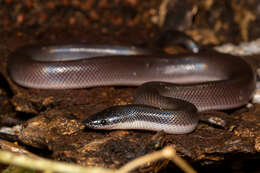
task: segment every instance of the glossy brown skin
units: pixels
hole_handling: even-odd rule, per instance
[[[143,85],[137,90],[135,97],[135,103],[148,105],[171,110],[177,112],[182,115],[170,122],[174,126],[178,125],[175,130],[161,129],[169,133],[187,133],[193,130],[198,121],[197,111],[189,102],[193,103],[199,111],[203,110],[218,109],[228,109],[244,105],[251,99],[255,89],[255,75],[250,65],[240,58],[229,55],[210,52],[175,55],[159,54],[149,54],[149,51],[142,49],[135,49],[128,47],[113,47],[109,46],[99,47],[91,47],[84,45],[55,45],[44,47],[36,46],[23,48],[16,51],[9,56],[8,68],[9,74],[16,83],[22,86],[31,88],[52,89],[85,88],[99,86],[115,85],[136,86],[153,81],[161,81],[159,82],[154,82]],[[142,109],[135,107],[137,113],[135,117],[137,121],[142,121],[143,125],[149,130],[160,130],[162,123],[157,121],[159,128],[153,128],[149,124],[149,118],[144,120],[140,114]],[[112,128],[110,125],[94,126],[86,120],[87,126],[94,128]],[[170,97],[181,99],[186,101],[169,100]],[[191,122],[192,127],[186,128],[187,122]],[[94,56],[90,55],[88,50],[94,51]],[[131,111],[127,108],[128,115],[124,115],[130,117]],[[151,121],[155,115],[148,111],[152,116],[150,117]],[[122,121],[116,121],[118,128]],[[124,122],[128,125],[127,120],[123,118]],[[128,126],[127,128],[138,128],[136,127]],[[103,51],[111,48],[112,51]],[[179,126],[185,129],[180,131]],[[113,116],[109,121],[115,119]],[[188,110],[189,116],[186,115]]]

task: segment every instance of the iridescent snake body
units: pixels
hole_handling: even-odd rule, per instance
[[[131,47],[102,45],[104,46],[80,44],[56,44],[58,45],[38,46],[29,46],[18,49],[9,55],[8,67],[8,71],[12,79],[19,85],[31,88],[52,89],[87,88],[91,87],[112,85],[129,86],[137,86],[141,85],[136,91],[133,105],[119,106],[114,106],[89,117],[83,121],[86,126],[90,128],[101,129],[140,129],[158,131],[164,130],[166,133],[177,134],[189,133],[194,130],[198,123],[198,111],[217,109],[231,109],[248,103],[254,93],[255,87],[255,75],[250,65],[240,58],[229,55],[212,52],[205,52],[175,55],[161,54],[152,54],[148,50]]]

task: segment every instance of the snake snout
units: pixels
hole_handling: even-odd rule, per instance
[[[84,125],[88,128],[98,128],[102,125],[100,120],[93,120],[87,119],[83,121]]]

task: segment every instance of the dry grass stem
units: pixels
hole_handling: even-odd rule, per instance
[[[134,160],[121,167],[117,172],[118,173],[125,173],[135,169],[148,163],[151,162],[161,159],[167,159],[171,160],[185,172],[188,173],[196,173],[196,172],[187,162],[177,155],[175,150],[173,147],[169,146],[168,146],[163,149],[159,151],[154,152],[150,154],[145,155]]]
[[[85,172],[92,173],[110,173],[114,171],[110,169],[109,169],[93,167],[84,167],[74,164],[70,164],[61,162],[57,162],[45,159],[37,159],[29,157],[24,155],[20,155],[5,151],[0,151],[0,161],[1,163],[10,164],[22,167],[29,168],[34,170],[38,170],[50,172],[54,172],[71,173],[87,173]]]
[[[108,169],[95,167],[83,167],[75,164],[71,164],[62,162],[58,162],[45,159],[38,157],[33,158],[25,155],[20,155],[10,152],[4,151],[0,151],[0,162],[3,163],[31,169],[36,170],[44,171],[44,173],[60,172],[65,173],[108,173],[116,172],[117,173],[124,173],[129,172],[139,167],[151,162],[156,161],[160,159],[167,159],[171,160],[186,173],[197,173],[187,162],[177,155],[175,150],[172,146],[168,146],[163,149],[143,156],[136,159],[128,163],[117,170]]]

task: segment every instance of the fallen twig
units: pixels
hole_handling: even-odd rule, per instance
[[[118,173],[126,173],[131,171],[150,162],[152,162],[161,159],[167,159],[171,160],[186,173],[197,173],[187,162],[177,155],[175,150],[172,146],[168,146],[163,149],[143,156],[136,159],[128,163],[117,170],[103,168],[95,167],[83,167],[75,164],[71,164],[67,163],[54,161],[41,158],[34,158],[24,155],[20,155],[10,152],[4,151],[0,151],[0,162],[2,163],[14,165],[35,170],[40,170],[46,173],[58,172],[67,173],[109,173],[115,172]]]
[[[169,159],[171,160],[186,173],[196,173],[196,172],[187,162],[177,155],[175,150],[173,147],[169,146],[168,146],[163,149],[162,150],[151,153],[138,158],[128,163],[122,167],[116,172],[119,173],[125,173],[135,169],[149,162],[152,162],[161,159]]]
[[[49,172],[53,172],[72,173],[84,173],[88,172],[95,173],[109,173],[114,171],[110,169],[109,169],[94,167],[83,167],[75,164],[71,164],[62,162],[58,162],[45,159],[37,159],[29,157],[24,155],[20,155],[5,151],[0,151],[0,161],[1,163],[10,164],[22,167]]]

